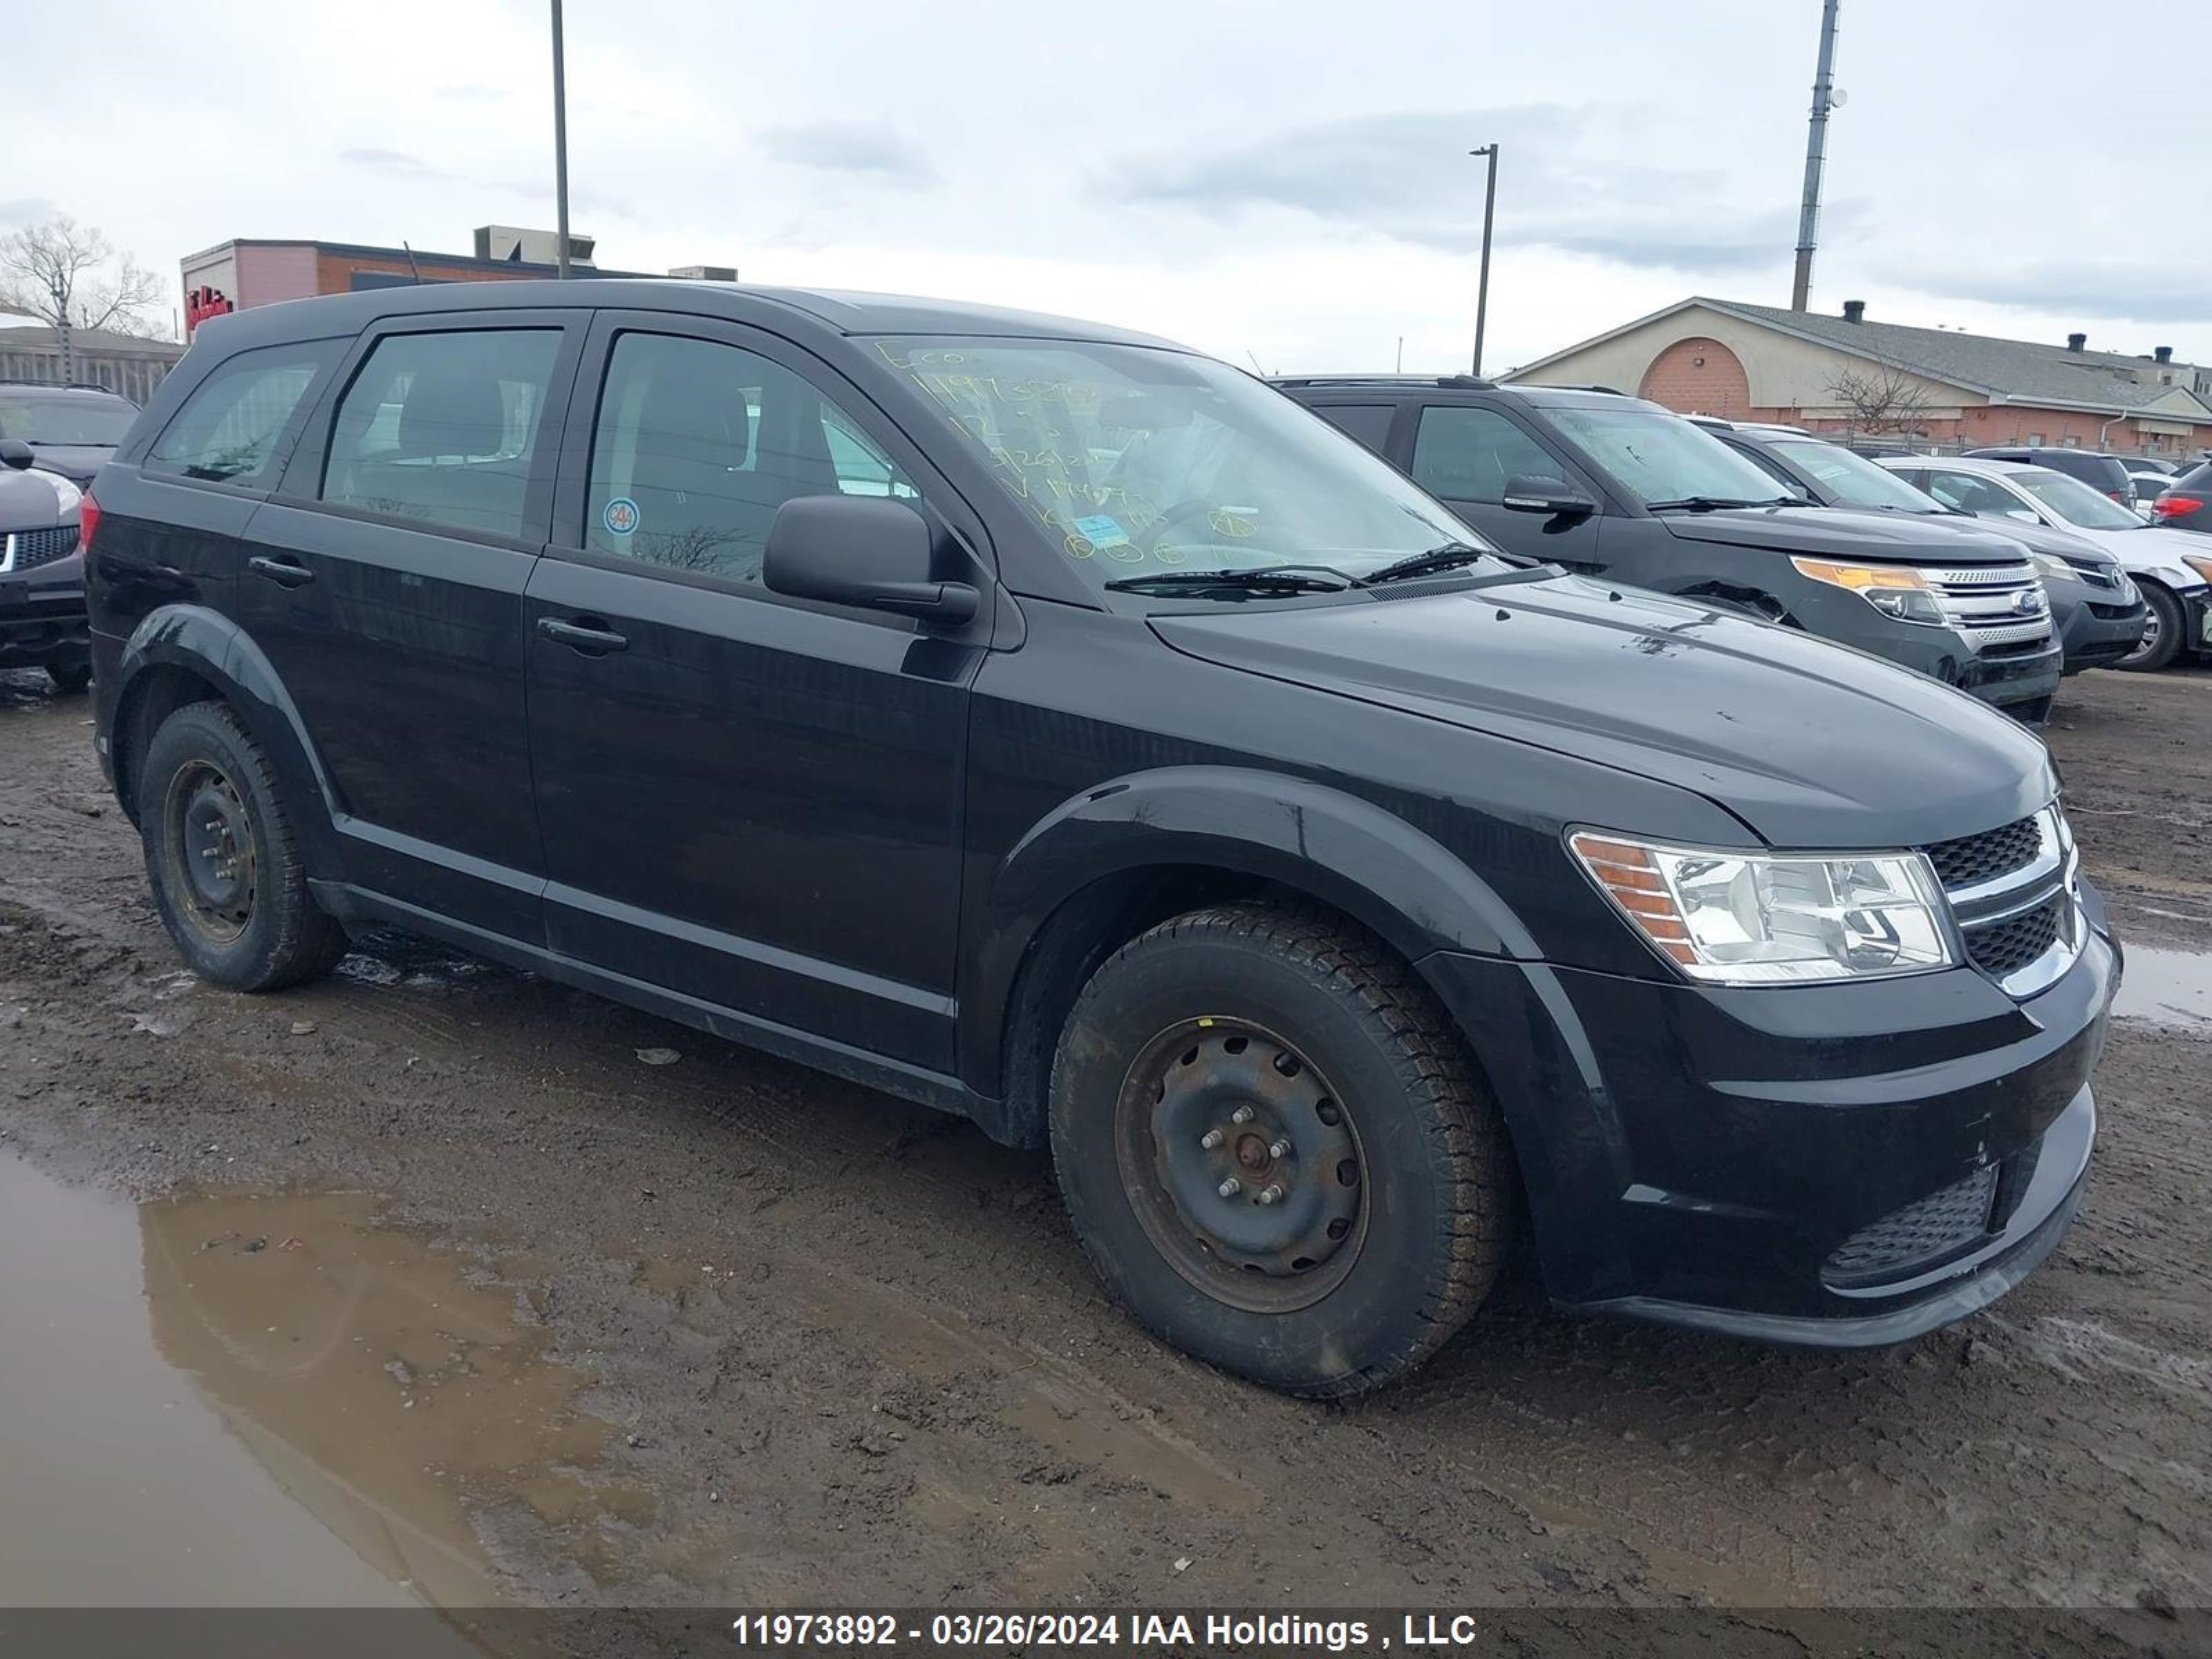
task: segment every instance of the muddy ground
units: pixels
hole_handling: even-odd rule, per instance
[[[2212,675],[2093,675],[2069,683],[2052,732],[2085,856],[2128,940],[2163,950],[2115,1036],[2100,1075],[2105,1134],[2082,1217],[2047,1267],[1992,1311],[1902,1349],[1853,1357],[1794,1352],[1554,1314],[1522,1267],[1465,1336],[1409,1383],[1350,1409],[1301,1405],[1219,1376],[1152,1342],[1102,1297],[1062,1218],[1045,1159],[996,1148],[970,1127],[507,970],[380,939],[319,987],[258,1000],[213,991],[181,975],[148,902],[134,835],[100,785],[85,700],[49,697],[40,677],[0,678],[0,1246],[40,1315],[15,1314],[4,1341],[154,1343],[166,1409],[211,1415],[287,1496],[387,1576],[447,1598],[596,1603],[1919,1606],[2190,1609],[2212,1599],[2212,1222],[2208,1216],[2211,981],[2185,952],[2212,946]],[[39,1437],[94,1444],[126,1413],[152,1467],[168,1455],[133,1412],[0,1359],[50,1414]],[[161,1528],[150,1522],[81,1598],[173,1599]],[[72,1590],[0,1571],[0,1602],[76,1599]],[[1,1540],[35,1487],[0,1478]]]

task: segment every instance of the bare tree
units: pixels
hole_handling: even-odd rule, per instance
[[[1893,433],[1902,435],[1921,435],[1939,401],[1911,376],[1893,368],[1879,368],[1863,370],[1855,368],[1841,369],[1826,388],[1844,411],[1847,435]]]
[[[151,337],[154,328],[144,315],[160,292],[159,278],[125,253],[119,254],[101,232],[60,215],[46,223],[22,229],[0,240],[0,301],[41,321],[55,330],[63,381],[73,379],[73,335],[79,331],[101,331]]]

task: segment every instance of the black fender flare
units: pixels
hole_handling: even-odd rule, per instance
[[[129,771],[138,757],[123,751],[134,735],[138,694],[151,671],[162,667],[181,668],[210,684],[239,718],[278,773],[309,869],[321,875],[336,870],[337,802],[326,772],[307,734],[305,721],[272,664],[238,623],[203,605],[179,604],[158,608],[142,619],[125,645],[118,665],[111,740],[118,793],[127,811],[136,811]]]
[[[1146,869],[1198,866],[1277,883],[1330,904],[1375,932],[1412,963],[1438,950],[1530,959],[1540,955],[1531,935],[1491,887],[1440,842],[1380,805],[1312,781],[1236,766],[1181,766],[1130,775],[1093,787],[1042,817],[987,875],[975,907],[982,924],[971,936],[971,975],[963,990],[962,1074],[979,1092],[998,1095],[1023,964],[1063,905],[1101,880]]]

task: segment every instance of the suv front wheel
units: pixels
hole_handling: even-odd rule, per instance
[[[2176,658],[2186,638],[2185,616],[2179,598],[2154,581],[2145,580],[2138,585],[2148,609],[2144,635],[2135,649],[2115,662],[2114,667],[2129,672],[2154,672],[2165,668]]]
[[[274,773],[262,750],[228,708],[217,702],[195,702],[175,710],[157,728],[138,769],[138,818],[153,895],[163,921],[186,963],[202,977],[231,989],[262,992],[295,985],[326,974],[346,951],[347,939],[340,925],[317,907],[307,890],[307,874]]]
[[[1514,1190],[1504,1126],[1441,1010],[1412,969],[1365,931],[1322,912],[1255,904],[1205,909],[1161,923],[1101,966],[1079,999],[1059,1042],[1051,1087],[1051,1131],[1058,1179],[1085,1250],[1108,1285],[1152,1331],[1204,1360],[1274,1388],[1316,1397],[1346,1397],[1380,1385],[1427,1358],[1475,1312],[1496,1277]]]

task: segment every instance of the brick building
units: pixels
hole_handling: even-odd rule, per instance
[[[186,336],[205,318],[266,303],[417,283],[546,279],[557,276],[557,241],[553,233],[487,225],[475,232],[475,253],[464,255],[337,242],[234,239],[185,258],[180,263]],[[570,235],[572,273],[589,276],[635,276],[659,274],[606,270],[592,264],[593,239]],[[700,265],[670,271],[670,276],[736,280],[735,268]]]
[[[2164,347],[2139,356],[2089,350],[2081,334],[2054,346],[1870,320],[1857,301],[1832,316],[1695,296],[1519,368],[1505,378],[1535,384],[1613,385],[1682,411],[1789,423],[1817,431],[1885,435],[1946,450],[2010,444],[2075,447],[2179,459],[2212,450],[2212,369],[2175,362]],[[1889,416],[1869,412],[1869,390],[1888,393]]]

